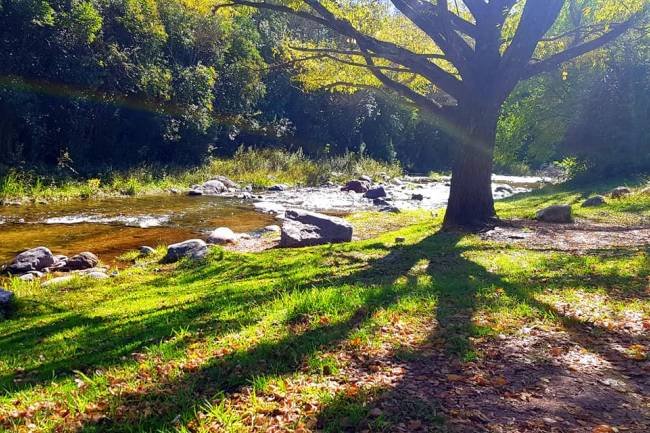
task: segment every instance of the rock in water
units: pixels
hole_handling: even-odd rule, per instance
[[[367,182],[359,180],[351,180],[344,185],[341,190],[344,191],[352,191],[358,193],[366,193],[369,189],[369,185]]]
[[[424,200],[424,196],[422,194],[416,193],[417,194],[412,194],[411,199],[412,200],[416,201],[420,201]]]
[[[376,198],[386,197],[386,192],[383,186],[379,186],[368,190],[363,196],[369,199],[378,199]]]
[[[620,186],[616,188],[615,188],[610,192],[610,196],[613,198],[621,198],[631,193],[631,190],[626,187]]]
[[[201,189],[204,194],[212,194],[212,195],[221,193],[226,191],[227,187],[219,180],[214,179],[206,182],[201,185]]]
[[[537,212],[536,219],[540,221],[555,223],[572,223],[572,211],[570,205],[554,205],[543,209]]]
[[[195,260],[203,259],[207,253],[207,245],[203,240],[197,239],[192,239],[186,241],[174,244],[168,246],[168,250],[166,255],[163,259],[163,263],[173,263],[185,257]]]
[[[226,176],[218,175],[211,178],[213,179],[210,180],[216,180],[222,183],[225,187],[237,189],[241,187],[235,182]]]
[[[500,185],[495,188],[495,192],[507,193],[510,194],[514,193],[514,189],[511,186],[507,185]]]
[[[281,234],[280,247],[299,247],[332,243],[351,242],[353,229],[351,225],[343,219],[301,210],[287,210],[286,217],[281,230]]]
[[[277,184],[268,188],[268,191],[275,192],[281,192],[286,190],[287,188],[287,186],[283,184]]]
[[[11,274],[18,274],[16,275],[27,273],[31,271],[40,271],[51,266],[55,263],[55,257],[49,249],[45,247],[38,247],[26,251],[16,256],[11,263],[7,266],[6,271]]]
[[[595,207],[600,206],[606,204],[606,202],[605,197],[604,197],[600,195],[596,195],[589,198],[583,202],[581,206],[584,207]]]
[[[240,237],[230,229],[226,227],[219,227],[210,233],[207,242],[210,244],[215,244],[220,245],[237,243],[236,242]]]
[[[70,258],[67,261],[64,268],[69,271],[89,269],[90,268],[94,268],[99,262],[98,257],[94,254],[90,252],[83,252]]]

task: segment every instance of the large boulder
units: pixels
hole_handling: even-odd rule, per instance
[[[366,193],[369,189],[369,185],[367,182],[360,180],[352,180],[348,182],[342,187],[341,191],[352,191],[356,193]]]
[[[45,247],[37,247],[23,252],[17,255],[9,265],[5,269],[7,273],[18,275],[27,273],[31,271],[40,271],[51,266],[55,263],[55,257],[49,249]]]
[[[192,239],[186,241],[174,244],[168,246],[168,250],[166,255],[163,259],[163,263],[173,263],[185,257],[195,260],[203,259],[207,253],[207,244],[203,240],[197,239]]]
[[[224,227],[219,227],[210,233],[207,242],[210,244],[215,244],[219,245],[230,244],[236,243],[240,236],[234,232],[230,228]]]
[[[64,269],[68,271],[82,270],[96,267],[99,262],[99,260],[97,256],[91,252],[82,252],[68,259],[65,263]]]
[[[299,247],[332,243],[351,242],[353,229],[349,223],[341,218],[333,217],[317,213],[300,210],[287,210],[285,214],[285,220],[282,227],[280,245],[282,247]]]
[[[284,191],[288,189],[287,185],[281,184],[277,184],[270,186],[268,189],[268,191],[273,192],[280,192]]]
[[[239,189],[240,187],[238,184],[226,176],[218,175],[219,176],[215,176],[210,180],[216,180],[220,182],[226,187],[228,188]]]
[[[228,189],[224,183],[216,179],[211,180],[207,181],[200,185],[193,185],[188,193],[190,195],[215,195],[220,194],[227,191]]]
[[[383,197],[386,197],[386,192],[383,186],[379,186],[379,187],[372,188],[367,191],[363,196],[369,199],[375,199]]]
[[[570,223],[573,221],[572,216],[572,208],[568,205],[555,205],[539,210],[536,215],[536,219],[540,221],[546,222],[557,223]]]
[[[631,193],[631,190],[626,187],[620,186],[615,188],[610,192],[610,196],[613,198],[621,198]]]
[[[595,207],[600,206],[606,204],[606,202],[605,197],[604,197],[600,195],[596,195],[591,197],[590,197],[582,203],[581,207]]]

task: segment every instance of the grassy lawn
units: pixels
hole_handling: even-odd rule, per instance
[[[430,212],[420,211],[397,215],[357,215],[350,218],[355,225],[365,227],[379,221],[384,233],[365,229],[370,238],[348,244],[245,254],[213,249],[206,262],[159,265],[162,249],[107,281],[80,280],[53,288],[11,280],[9,287],[18,297],[11,318],[0,322],[0,431],[82,432],[409,431],[477,431],[515,413],[514,406],[535,401],[535,387],[560,385],[559,378],[583,375],[584,383],[599,385],[585,359],[601,365],[599,381],[617,368],[648,373],[647,330],[650,326],[650,265],[647,248],[625,247],[580,252],[543,251],[485,241],[480,236],[438,233],[442,214],[432,218]],[[575,209],[578,217],[610,223],[644,223],[650,215],[650,198],[640,193],[594,210]],[[501,216],[526,217],[541,205],[575,201],[586,192],[552,189],[499,203]],[[607,422],[590,416],[548,414],[548,410],[525,419],[532,431],[544,431],[546,421],[562,432],[562,417],[589,431]],[[480,403],[478,410],[453,405],[471,390],[471,401]],[[635,423],[614,418],[607,423],[638,431]],[[642,403],[626,402],[629,411],[643,418]],[[637,386],[633,375],[621,380],[627,386]],[[499,407],[498,411],[476,414],[481,407]]]

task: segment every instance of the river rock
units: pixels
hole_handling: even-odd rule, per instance
[[[94,272],[85,273],[84,276],[85,276],[92,279],[106,279],[110,277],[106,274],[106,273],[98,271],[92,271]]]
[[[601,195],[597,195],[590,197],[582,203],[581,207],[595,207],[600,206],[606,204],[606,202],[605,198]]]
[[[377,198],[373,200],[373,205],[378,206],[390,206],[390,205],[385,199],[381,198]]]
[[[76,277],[73,275],[64,275],[66,276],[55,277],[41,283],[42,288],[43,287],[48,287],[60,284],[67,283],[73,280]]]
[[[198,187],[192,188],[188,191],[188,195],[193,196],[199,196],[203,195],[203,191],[197,186]]]
[[[219,180],[213,179],[206,182],[201,185],[201,189],[203,192],[203,194],[219,194],[226,191],[227,189],[226,185]]]
[[[219,227],[210,233],[207,242],[210,244],[215,244],[219,245],[230,244],[236,243],[239,238],[239,236],[229,228],[225,227]]]
[[[372,184],[372,178],[370,176],[366,175],[360,175],[358,179],[365,182],[369,184]]]
[[[286,190],[287,188],[287,186],[283,184],[277,184],[268,188],[268,191],[275,192],[281,192]]]
[[[45,247],[37,247],[18,254],[6,268],[6,272],[18,275],[30,272],[31,271],[40,271],[51,266],[55,263],[55,258],[51,251]]]
[[[507,185],[500,185],[495,188],[495,192],[507,193],[510,194],[514,193],[514,189],[511,186]]]
[[[280,226],[276,225],[269,225],[263,228],[265,229],[262,229],[266,232],[280,232],[281,230]]]
[[[412,194],[411,199],[411,200],[418,201],[423,201],[424,199],[424,198],[423,194],[415,193],[417,194]]]
[[[631,190],[626,187],[620,186],[615,188],[610,192],[610,196],[613,198],[621,198],[631,193]]]
[[[342,187],[341,191],[352,191],[356,193],[366,193],[369,189],[369,185],[367,182],[360,180],[352,180],[348,182]]]
[[[379,209],[379,212],[397,213],[401,213],[401,211],[398,207],[392,206],[386,206]]]
[[[287,210],[285,214],[286,218],[281,229],[281,234],[280,247],[299,247],[332,243],[349,242],[352,238],[353,228],[348,222],[340,218],[301,210]]]
[[[568,223],[572,222],[572,211],[570,205],[553,205],[538,211],[536,215],[536,219],[540,221],[555,223]]]
[[[226,188],[230,188],[239,189],[240,187],[238,184],[229,178],[225,176],[219,175],[212,177],[211,180],[215,180],[221,182]]]
[[[64,269],[70,271],[81,270],[93,268],[99,263],[98,257],[94,254],[90,252],[82,252],[68,259],[65,263]]]
[[[166,255],[163,259],[163,263],[173,263],[185,257],[195,260],[203,259],[207,253],[207,245],[203,240],[197,239],[192,239],[186,241],[174,244],[168,246],[168,250]]]
[[[379,187],[372,188],[367,191],[364,195],[364,197],[371,199],[381,198],[382,197],[386,197],[386,192],[383,186],[379,186]]]
[[[155,249],[149,246],[141,246],[139,249],[140,255],[145,257],[148,256],[149,256],[155,253]]]

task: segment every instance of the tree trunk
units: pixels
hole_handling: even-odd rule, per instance
[[[496,216],[491,184],[491,180],[498,113],[498,108],[475,105],[466,110],[460,110],[457,124],[460,132],[452,170],[451,189],[442,229],[449,230],[476,230],[484,227],[494,221]]]

